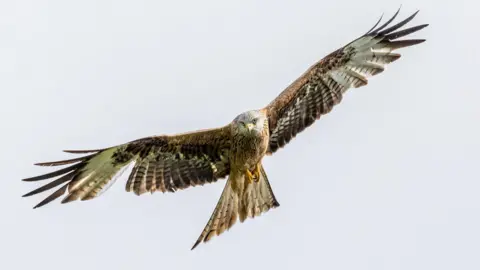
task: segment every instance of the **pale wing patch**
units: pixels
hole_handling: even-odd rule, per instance
[[[34,207],[35,208],[42,206],[58,198],[67,192],[67,196],[61,201],[64,203],[76,200],[86,200],[94,198],[107,190],[120,175],[123,170],[134,157],[133,155],[128,155],[122,152],[125,146],[119,146],[100,150],[96,153],[80,158],[60,161],[39,163],[36,165],[45,166],[58,166],[78,162],[65,168],[44,175],[23,179],[26,181],[35,181],[46,180],[58,176],[60,177],[35,190],[24,195],[25,197],[33,195],[53,188],[64,183],[67,183],[61,187]],[[95,150],[81,151],[71,151],[77,153],[89,153]],[[121,158],[115,155],[119,154],[123,154]]]

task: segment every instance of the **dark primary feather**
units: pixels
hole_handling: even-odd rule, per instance
[[[385,14],[382,14],[375,24],[363,35],[368,35],[370,32],[376,28],[383,18],[383,15]],[[398,14],[398,11],[397,12]]]
[[[67,182],[65,185],[58,189],[53,193],[34,207],[37,208],[42,206],[56,199],[64,194],[75,178],[81,175],[82,170],[88,163],[89,159],[95,155],[90,155],[81,158],[59,161],[38,163],[34,165],[43,166],[56,166],[69,164],[77,162],[77,163],[56,171],[38,176],[23,179],[23,181],[38,181],[50,179],[55,177],[60,176],[59,178],[44,185],[28,193],[23,195],[23,197],[27,197],[49,190],[62,184]]]
[[[66,192],[69,185],[68,183],[67,183],[43,200],[35,206],[34,205],[34,209],[38,208],[46,204],[47,204],[63,195]]]
[[[375,30],[372,34],[371,32],[372,35],[383,36],[389,33],[391,33],[405,25],[409,22],[417,15],[419,11],[417,11],[402,21],[394,25],[389,28],[385,29],[380,32],[379,31],[384,28],[382,28]],[[393,18],[391,21],[398,15],[399,11],[399,9]],[[386,27],[389,23],[385,25]]]
[[[23,179],[23,181],[31,182],[32,181],[38,181],[47,179],[52,178],[57,176],[62,175],[71,171],[75,170],[79,168],[85,164],[79,163],[72,165],[63,169],[58,170],[53,172],[37,176]],[[59,162],[54,162],[56,163],[60,163],[67,164],[66,161],[63,161]],[[44,165],[38,164],[34,164],[37,165],[42,166]]]
[[[98,152],[103,150],[105,149],[97,149],[95,150],[63,150],[63,152],[76,154],[80,154],[91,153]]]
[[[369,34],[372,35],[376,35],[377,32],[380,31],[390,24],[398,15],[400,11],[400,8],[399,8],[392,17],[388,20],[382,25],[379,27],[375,29],[376,26],[380,21],[366,34],[365,35],[365,36]],[[374,30],[373,31],[373,32],[370,31]]]
[[[228,126],[221,128],[168,136],[154,136],[137,140],[121,145],[104,149],[94,150],[70,150],[65,152],[76,153],[91,153],[83,157],[59,161],[36,163],[40,166],[51,166],[70,165],[59,170],[38,176],[22,179],[29,182],[58,178],[24,195],[25,198],[65,184],[58,189],[35,207],[36,208],[46,204],[67,193],[62,203],[78,200],[88,200],[96,197],[106,190],[129,163],[135,161],[135,165],[128,179],[126,190],[141,194],[147,191],[153,192],[157,190],[164,192],[172,192],[192,186],[213,182],[227,175],[229,170],[228,152],[230,140]]]
[[[341,102],[344,92],[350,88],[357,88],[368,84],[367,78],[382,72],[386,65],[400,58],[400,54],[392,52],[397,49],[414,45],[424,42],[424,39],[412,39],[396,40],[424,28],[427,24],[420,25],[397,31],[413,19],[417,15],[418,11],[402,21],[392,26],[388,27],[398,14],[399,9],[389,20],[377,28],[381,18],[376,23],[367,33],[328,55],[308,69],[303,75],[296,80],[265,108],[269,117],[270,139],[268,154],[272,153],[284,146],[299,133],[312,124],[322,115],[331,111],[335,105]]]
[[[43,162],[34,164],[34,165],[41,166],[56,166],[69,164],[77,162],[83,161],[96,155],[96,153],[94,154],[77,158],[73,159],[63,160],[59,161],[47,162]],[[103,150],[101,150],[96,151],[99,152]],[[89,151],[88,153],[90,153]]]

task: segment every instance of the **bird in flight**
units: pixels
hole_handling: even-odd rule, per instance
[[[399,39],[428,26],[424,24],[399,30],[416,16],[417,12],[391,27],[390,23],[398,16],[399,10],[390,19],[379,27],[382,17],[367,33],[328,55],[313,65],[264,108],[245,112],[235,117],[232,122],[222,127],[195,131],[181,134],[146,137],[112,147],[93,150],[64,150],[68,153],[85,155],[81,157],[60,161],[39,163],[35,165],[46,166],[70,165],[64,168],[39,176],[22,179],[26,181],[37,181],[58,178],[24,195],[26,197],[61,186],[33,208],[40,207],[66,194],[61,203],[93,199],[105,191],[129,164],[135,163],[126,183],[126,191],[140,195],[150,191],[173,192],[191,187],[215,182],[220,179],[228,177],[222,194],[211,216],[192,249],[229,229],[239,220],[243,222],[248,218],[252,218],[279,206],[262,165],[262,159],[267,155],[271,155],[291,141],[296,135],[311,125],[323,115],[331,111],[333,107],[341,101],[344,93],[351,88],[357,88],[367,84],[367,78],[382,73],[386,65],[400,58],[400,54],[392,52],[398,49],[422,43],[425,39]]]

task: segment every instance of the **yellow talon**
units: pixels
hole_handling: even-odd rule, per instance
[[[261,173],[259,164],[256,165],[256,166],[253,174],[255,178],[254,179],[255,182],[257,182],[261,179],[260,178]]]
[[[249,184],[250,182],[250,185],[253,181],[253,176],[251,172],[247,169],[246,172],[246,177]]]
[[[261,170],[260,168],[261,166],[257,164],[253,170],[254,171],[250,171],[248,168],[246,171],[246,176],[249,184],[250,183],[257,182],[260,180]]]

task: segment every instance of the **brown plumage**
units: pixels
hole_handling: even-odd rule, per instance
[[[65,150],[65,152],[76,154],[88,154],[83,157],[53,162],[38,163],[39,166],[52,166],[69,165],[62,169],[42,175],[25,179],[23,181],[40,181],[59,177],[54,180],[24,195],[31,196],[57,187],[53,193],[34,207],[40,207],[66,194],[61,203],[79,200],[87,200],[97,197],[108,188],[130,163],[135,163],[126,184],[126,191],[140,195],[147,192],[172,192],[190,187],[214,182],[228,176],[228,180],[217,205],[204,229],[192,248],[231,228],[238,219],[242,222],[248,218],[253,218],[279,205],[268,182],[268,178],[261,163],[264,156],[272,154],[285,145],[293,138],[340,102],[346,90],[363,86],[368,83],[367,78],[383,71],[386,65],[400,58],[400,54],[393,53],[394,50],[422,43],[424,39],[413,39],[397,40],[427,26],[426,24],[398,30],[414,18],[417,12],[399,23],[388,27],[398,14],[398,10],[393,17],[377,29],[381,19],[365,34],[330,54],[312,66],[263,109],[250,111],[240,114],[229,124],[224,127],[173,135],[152,136],[108,148],[92,150]]]

